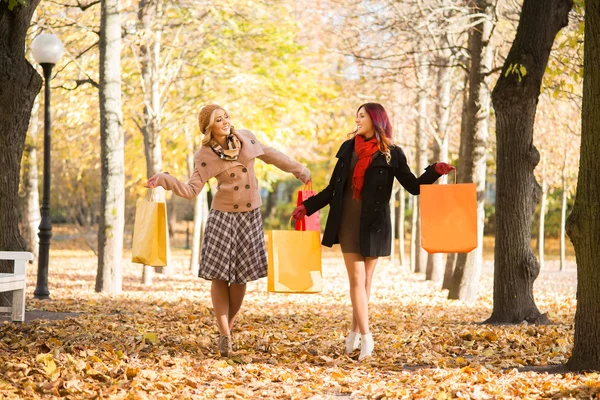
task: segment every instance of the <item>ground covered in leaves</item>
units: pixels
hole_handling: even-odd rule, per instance
[[[247,297],[233,335],[236,351],[230,359],[219,358],[216,345],[217,335],[210,304],[209,284],[187,273],[188,253],[174,252],[175,274],[169,277],[157,275],[151,288],[140,285],[141,266],[126,264],[123,294],[111,296],[94,293],[96,259],[90,251],[55,251],[51,252],[50,287],[52,301],[33,300],[36,265],[30,265],[27,310],[81,314],[58,321],[32,320],[24,324],[0,323],[0,398],[74,398],[136,399],[271,398],[309,399],[374,398],[477,398],[588,398],[600,394],[599,374],[572,374],[556,369],[568,359],[572,345],[576,278],[574,267],[561,274],[551,262],[535,284],[535,297],[540,310],[548,312],[553,325],[490,326],[478,324],[491,314],[492,273],[489,261],[483,274],[481,295],[476,305],[468,306],[446,299],[446,292],[384,259],[376,272],[371,305],[371,323],[376,345],[374,358],[358,363],[356,354],[347,357],[343,352],[343,339],[350,325],[350,307],[344,266],[339,253],[326,253],[324,261],[325,288],[322,294],[302,295],[271,294],[266,291],[266,279],[249,284]]]

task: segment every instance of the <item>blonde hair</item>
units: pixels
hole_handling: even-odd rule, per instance
[[[209,145],[213,139],[212,134],[212,128],[214,125],[216,117],[215,116],[217,110],[221,110],[225,112],[227,111],[225,109],[221,107],[217,107],[212,111],[210,116],[209,123],[206,128],[204,132],[202,132],[204,136],[202,140],[202,145],[206,146],[210,146]],[[235,133],[234,127],[230,124],[230,132],[231,134]]]

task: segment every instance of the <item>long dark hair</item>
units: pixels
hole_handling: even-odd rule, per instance
[[[388,163],[390,162],[391,158],[390,151],[390,147],[394,145],[392,137],[392,126],[386,111],[382,105],[378,103],[365,103],[358,108],[356,113],[357,115],[362,107],[370,117],[373,123],[376,139],[379,145],[379,149],[385,156]],[[357,130],[350,133],[351,137],[356,136]]]

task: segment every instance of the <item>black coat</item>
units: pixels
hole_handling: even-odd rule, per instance
[[[404,154],[400,147],[391,147],[390,151],[391,157],[390,164],[386,163],[385,157],[382,153],[378,153],[365,173],[365,177],[361,200],[360,231],[360,251],[362,256],[371,257],[381,257],[390,255],[392,237],[390,211],[389,205],[392,191],[394,176],[406,190],[414,195],[418,195],[420,191],[420,184],[432,184],[441,176],[435,172],[434,165],[428,166],[423,174],[418,178],[411,172]],[[330,210],[322,240],[322,244],[329,247],[339,242],[338,233],[342,215],[343,195],[346,184],[351,184],[348,180],[352,154],[354,150],[354,138],[342,144],[336,156],[338,159],[328,186],[319,193],[303,202],[309,216],[329,204]]]

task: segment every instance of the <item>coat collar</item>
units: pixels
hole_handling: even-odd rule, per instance
[[[237,161],[222,160],[218,156],[210,147],[202,145],[200,149],[196,153],[195,158],[196,166],[201,176],[204,181],[219,174],[237,163],[245,165],[251,160],[264,154],[263,149],[261,145],[251,132],[244,130],[236,130],[236,134],[242,145]]]
[[[353,137],[352,139],[345,141],[340,147],[336,155],[337,158],[341,158],[345,159],[349,161],[351,157],[354,150],[355,139]],[[398,158],[392,156],[390,164],[387,163],[385,157],[382,153],[378,151],[375,156],[371,165],[369,166],[397,167],[398,163]],[[392,149],[389,150],[392,151]]]

